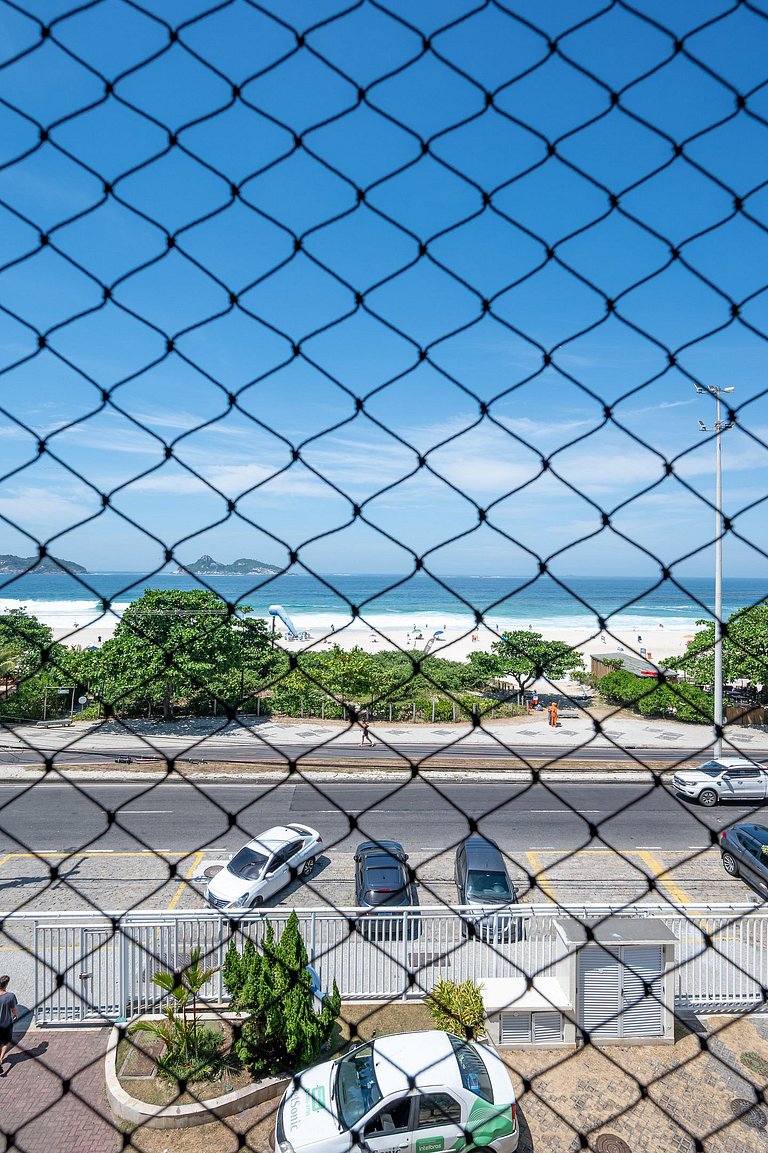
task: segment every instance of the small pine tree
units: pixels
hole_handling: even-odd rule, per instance
[[[233,1008],[248,1014],[235,1045],[238,1056],[255,1074],[293,1072],[313,1062],[331,1035],[341,1007],[341,1000],[335,981],[332,995],[326,998],[320,1013],[314,1011],[311,974],[307,970],[308,959],[297,916],[293,911],[278,941],[269,921],[259,951],[252,941],[246,941],[242,953],[238,952],[234,942],[230,943],[223,968],[224,984],[231,996]]]

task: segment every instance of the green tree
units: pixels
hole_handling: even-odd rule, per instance
[[[742,678],[754,685],[768,685],[768,601],[736,612],[724,623],[722,652],[724,682],[729,683]],[[700,685],[713,685],[714,679],[715,626],[713,621],[698,620],[696,633],[689,643],[683,655],[666,662],[666,667],[684,671],[688,679]]]
[[[130,711],[147,703],[161,707],[165,719],[171,719],[173,701],[192,702],[214,698],[229,708],[240,702],[240,688],[247,668],[250,677],[271,660],[268,632],[255,621],[244,621],[236,616],[222,599],[207,591],[148,590],[126,610],[112,638],[102,646],[95,666],[100,674],[105,698],[112,706]]]
[[[51,629],[33,616],[29,615],[25,608],[19,608],[0,615],[0,648],[11,650],[15,653],[15,665],[16,675],[22,679],[35,674],[61,656],[61,646],[55,645]]]
[[[539,634],[530,630],[516,630],[502,634],[501,638],[492,644],[490,654],[473,653],[470,658],[471,666],[488,681],[493,677],[504,677],[514,680],[519,695],[539,677],[545,676],[551,680],[563,677],[570,672],[585,669],[582,656],[565,643],[558,641],[547,641]]]
[[[332,995],[325,998],[321,1011],[315,1012],[311,975],[307,968],[308,960],[297,917],[293,911],[278,941],[268,921],[260,951],[251,941],[246,941],[241,954],[234,942],[230,942],[223,969],[224,984],[232,999],[232,1007],[249,1015],[240,1028],[235,1048],[239,1058],[258,1075],[297,1071],[314,1061],[331,1035],[340,1011],[340,996],[335,981]]]

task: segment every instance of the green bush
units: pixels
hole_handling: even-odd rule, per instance
[[[223,1033],[198,1024],[196,1012],[196,1000],[201,989],[217,969],[204,970],[200,964],[201,950],[196,948],[191,951],[189,964],[180,972],[159,971],[153,975],[152,981],[172,998],[163,1008],[164,1019],[160,1022],[142,1019],[131,1026],[129,1033],[150,1032],[164,1042],[164,1049],[155,1062],[158,1075],[166,1080],[180,1082],[192,1082],[211,1079],[221,1075],[232,1062],[222,1059]]]
[[[484,1007],[482,997],[482,986],[469,980],[459,983],[441,978],[425,1000],[434,1022],[436,1028],[463,1037],[468,1040],[481,1039],[487,1035]]]
[[[335,981],[332,995],[327,997],[320,1012],[315,1012],[311,976],[307,969],[308,958],[296,915],[293,911],[278,941],[268,920],[260,951],[252,941],[246,940],[241,954],[232,940],[229,945],[223,968],[224,984],[232,999],[232,1007],[248,1015],[238,1032],[234,1047],[239,1059],[257,1075],[272,1075],[295,1072],[316,1060],[323,1046],[331,1037],[342,1004]]]
[[[238,1060],[233,1056],[225,1056],[222,1052],[224,1036],[222,1031],[206,1025],[198,1025],[194,1050],[187,1054],[173,1046],[167,1046],[155,1062],[158,1077],[168,1082],[189,1084],[202,1081],[218,1080],[228,1071],[238,1067]]]

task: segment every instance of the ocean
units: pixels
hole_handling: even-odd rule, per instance
[[[333,574],[319,578],[301,573],[272,577],[225,576],[198,578],[165,572],[150,578],[138,573],[103,572],[74,578],[66,575],[0,576],[0,613],[21,606],[54,629],[93,625],[105,620],[101,600],[111,605],[106,616],[113,621],[146,589],[185,590],[208,588],[232,603],[251,606],[254,615],[268,618],[269,605],[281,604],[299,630],[339,628],[351,622],[351,605],[357,605],[364,624],[380,629],[468,629],[477,610],[495,632],[510,628],[578,628],[590,633],[596,629],[598,615],[608,619],[610,628],[631,630],[660,625],[675,631],[691,632],[695,621],[710,616],[714,599],[714,581],[706,578],[687,578],[682,589],[668,581],[653,590],[653,578],[564,577],[562,585],[550,577],[444,577],[441,582],[421,573],[407,577],[382,574]],[[744,578],[724,580],[724,616],[765,599],[768,592],[765,580]]]

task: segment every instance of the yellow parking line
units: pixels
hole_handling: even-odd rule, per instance
[[[545,872],[539,860],[538,854],[533,851],[526,851],[526,855],[532,872],[535,878],[536,886],[548,897],[554,901],[555,897],[549,881],[545,879]]]
[[[0,861],[0,869],[10,860],[13,855],[9,853],[4,856]]]
[[[181,897],[183,892],[188,888],[188,882],[194,875],[202,860],[204,855],[204,850],[199,850],[194,853],[194,858],[185,875],[185,879],[180,882],[174,895],[167,907],[168,911],[173,910],[176,906]]]
[[[670,879],[666,867],[652,853],[646,850],[637,850],[636,854],[649,869],[654,880],[660,881],[677,903],[681,905],[689,905],[690,901],[685,893],[675,882]]]

